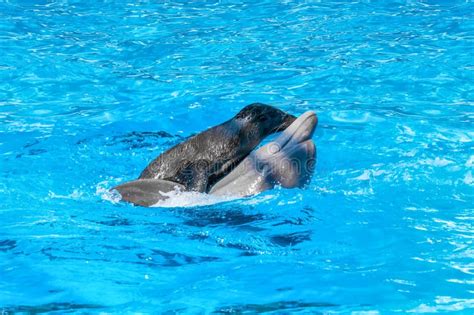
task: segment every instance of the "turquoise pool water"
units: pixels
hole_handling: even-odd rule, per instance
[[[0,1],[0,310],[9,312],[148,313],[269,313],[362,312],[375,313],[448,311],[471,314],[474,307],[474,62],[473,58],[474,4],[470,1],[397,1],[390,4],[368,1],[357,3],[337,1],[192,2],[39,1]],[[319,114],[319,126],[313,138],[318,147],[318,161],[313,179],[307,189],[272,190],[255,197],[219,203],[205,202],[195,206],[180,202],[165,208],[141,208],[115,202],[107,190],[114,185],[137,177],[151,159],[188,136],[225,121],[247,104],[258,101],[271,104],[297,115],[311,109]]]

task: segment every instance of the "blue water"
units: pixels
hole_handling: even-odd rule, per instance
[[[474,6],[471,1],[411,1],[354,3],[337,1],[272,1],[239,3],[232,1],[181,2],[57,1],[7,1],[0,1],[0,310],[9,312],[148,313],[270,313],[431,312],[446,311],[470,314],[474,311]],[[107,190],[114,185],[135,178],[154,157],[186,137],[227,120],[247,104],[258,101],[271,104],[296,115],[312,109],[318,113],[319,125],[313,139],[319,148],[315,175],[307,189],[275,189],[251,198],[194,206],[142,208],[116,202]]]

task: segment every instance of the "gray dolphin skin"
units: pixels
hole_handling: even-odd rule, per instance
[[[254,151],[246,158],[231,172],[212,187],[209,193],[213,195],[224,196],[250,196],[272,188],[276,185],[280,185],[286,188],[291,188],[304,186],[310,179],[313,172],[316,155],[316,148],[314,143],[311,138],[316,127],[318,120],[316,115],[313,111],[308,111],[295,120],[290,126],[279,135],[277,139],[261,147]]]
[[[219,125],[202,132],[175,146],[160,155],[145,168],[138,179],[112,188],[118,191],[124,201],[128,201],[138,205],[146,206],[167,198],[164,194],[176,188],[186,191],[208,192],[211,187],[231,171],[267,136],[275,132],[282,131],[295,121],[296,117],[271,106],[259,103],[254,103],[245,107],[231,119]]]
[[[184,191],[185,190],[184,186],[171,181],[156,179],[143,179],[139,180],[131,181],[112,188],[119,192],[122,200],[138,205],[148,207],[153,205],[160,201],[168,198],[167,193],[176,190]]]

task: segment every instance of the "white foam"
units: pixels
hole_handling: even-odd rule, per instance
[[[182,191],[176,186],[175,190],[170,192],[161,192],[159,193],[169,198],[162,200],[151,206],[152,207],[161,207],[165,208],[184,207],[207,206],[227,202],[238,200],[241,205],[254,205],[267,202],[277,197],[279,194],[258,194],[247,197],[227,195],[219,196],[196,192]],[[116,204],[121,202],[121,196],[119,192],[115,190],[111,190],[112,187],[123,181],[122,178],[103,180],[96,185],[96,195],[101,197],[102,199]]]
[[[49,198],[54,199],[66,199],[79,200],[84,195],[83,192],[80,191],[76,189],[74,189],[73,192],[67,195],[62,195],[54,193],[56,192],[50,191],[49,190],[48,196]]]
[[[215,196],[204,193],[192,192],[186,192],[180,191],[178,187],[173,191],[169,192],[161,192],[159,193],[169,198],[158,202],[151,207],[164,207],[168,208],[175,207],[181,207],[204,206],[226,202],[242,198],[238,196]],[[118,184],[123,179],[111,179],[100,182],[96,185],[96,195],[101,197],[104,200],[111,202],[115,204],[121,202],[121,196],[119,192],[115,190],[110,190],[110,188]]]
[[[168,197],[167,199],[158,202],[151,207],[181,207],[200,206],[204,206],[211,205],[235,200],[240,198],[237,196],[218,196],[210,195],[205,193],[191,192],[184,192],[177,190],[161,194]]]
[[[96,195],[100,196],[103,200],[105,200],[109,201],[113,203],[117,203],[120,202],[121,198],[120,194],[115,190],[110,190],[110,181],[106,180],[101,182],[97,184],[96,189]]]

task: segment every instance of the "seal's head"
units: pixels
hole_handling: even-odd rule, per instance
[[[243,108],[234,118],[243,126],[248,136],[252,138],[255,137],[262,139],[272,133],[284,130],[295,121],[296,117],[274,107],[259,103],[253,103]]]

